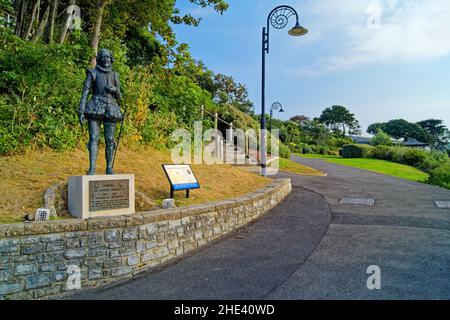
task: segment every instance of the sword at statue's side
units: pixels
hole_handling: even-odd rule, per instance
[[[114,166],[116,158],[117,152],[119,145],[120,141],[122,137],[124,125],[124,122],[127,115],[127,105],[125,99],[125,95],[122,100],[122,101],[124,105],[124,113],[121,125],[117,142],[115,148],[113,160],[112,165],[112,169],[114,169]]]

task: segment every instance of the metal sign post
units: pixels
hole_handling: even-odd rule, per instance
[[[200,186],[190,166],[188,165],[162,165],[163,169],[169,181],[170,185],[170,199],[173,199],[175,191],[186,191],[186,198],[189,198],[191,189],[199,189]]]

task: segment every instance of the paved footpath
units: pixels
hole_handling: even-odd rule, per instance
[[[436,208],[434,201],[445,200],[450,202],[450,191],[431,186],[316,160],[302,159],[294,156],[294,160],[327,172],[328,177],[315,177],[281,174],[292,179],[293,191],[281,204],[252,224],[161,270],[143,274],[137,278],[108,287],[80,292],[69,298],[76,299],[427,299],[450,299],[450,210]],[[368,290],[366,283],[368,276],[366,269],[373,264],[381,268],[381,290]],[[373,207],[341,205],[340,200],[346,197],[376,199]]]

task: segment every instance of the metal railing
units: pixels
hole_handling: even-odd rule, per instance
[[[7,28],[14,28],[15,26],[15,16],[11,15],[12,14],[2,12],[1,14],[0,12],[0,27]]]
[[[259,163],[260,156],[259,151],[250,149],[250,141],[249,137],[245,134],[245,140],[243,148],[237,144],[234,140],[234,133],[233,131],[234,127],[232,122],[228,122],[223,119],[219,117],[218,113],[213,113],[206,110],[202,104],[201,109],[201,118],[203,122],[206,114],[210,116],[214,119],[214,129],[218,131],[218,123],[220,122],[226,125],[231,131],[229,134],[229,140],[222,143],[222,138],[219,134],[215,137],[216,145],[216,155],[223,155],[224,150],[223,149],[223,145],[226,145],[226,152],[231,152],[227,146],[232,145],[233,152],[239,151],[239,147],[245,155],[246,162],[249,163],[252,156],[256,155],[255,159]]]
[[[213,117],[215,121],[215,129],[217,129],[218,125],[218,121],[219,121],[232,128],[233,127],[233,123],[228,123],[228,122],[224,120],[219,117],[217,112],[215,113],[214,114],[206,110],[202,104],[201,109],[202,120],[204,119],[204,115],[205,113]]]

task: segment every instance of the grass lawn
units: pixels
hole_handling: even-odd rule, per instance
[[[316,169],[312,168],[306,166],[287,159],[281,158],[280,157],[279,166],[279,170],[281,171],[288,172],[296,174],[314,176],[325,176],[326,174]]]
[[[22,222],[25,215],[29,213],[34,213],[37,208],[43,206],[43,195],[47,188],[56,183],[66,183],[69,176],[84,175],[88,168],[88,150],[76,150],[64,152],[46,151],[39,151],[32,151],[23,155],[0,157],[0,211],[0,223],[11,223]],[[239,169],[228,165],[192,165],[193,170],[200,184],[201,189],[191,191],[189,200],[184,198],[185,192],[175,192],[175,198],[178,206],[197,204],[237,197],[254,191],[267,185],[271,180]],[[170,153],[147,148],[138,151],[134,150],[128,150],[124,147],[119,150],[116,165],[116,173],[135,173],[136,189],[146,194],[155,204],[155,208],[160,205],[163,199],[169,197],[169,184],[163,172],[161,164],[171,164]],[[103,174],[105,167],[104,153],[102,149],[99,154],[97,173]],[[152,208],[137,208],[137,211],[147,210]],[[70,218],[66,213],[62,218]]]
[[[424,182],[429,178],[429,175],[413,167],[405,165],[387,161],[375,159],[345,159],[338,156],[326,155],[304,155],[296,154],[296,155],[304,158],[315,159],[322,159],[325,161],[341,165],[353,167],[375,172],[405,179],[413,181]]]

